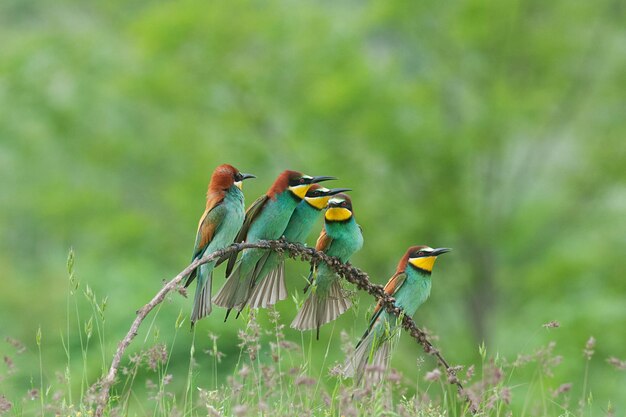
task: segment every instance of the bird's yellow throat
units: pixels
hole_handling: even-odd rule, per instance
[[[329,221],[343,221],[348,220],[352,216],[352,212],[346,208],[336,207],[331,207],[326,211],[325,215],[325,219]]]
[[[411,264],[420,269],[430,272],[432,272],[433,267],[436,260],[436,256],[431,256],[429,257],[423,257],[411,259],[409,261]]]
[[[305,197],[306,201],[312,206],[319,210],[320,210],[324,209],[327,205],[328,201],[330,198],[330,196],[323,196],[321,197]]]
[[[301,199],[303,199],[311,186],[311,184],[301,184],[303,185],[298,185],[289,187],[290,191],[295,194],[295,195]]]

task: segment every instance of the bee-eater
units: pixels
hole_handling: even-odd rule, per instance
[[[199,222],[192,257],[192,261],[202,257],[206,253],[210,253],[223,248],[231,244],[242,226],[244,219],[244,197],[242,191],[242,181],[249,178],[256,178],[251,174],[243,174],[231,165],[224,164],[217,167],[211,177],[207,193],[206,208]],[[185,287],[189,286],[196,277],[198,277],[191,319],[192,327],[197,320],[211,313],[211,298],[212,272],[216,262],[214,261],[202,265],[191,272],[186,280]]]
[[[320,327],[324,324],[334,320],[351,306],[351,302],[344,293],[339,278],[325,262],[318,265],[313,265],[309,277],[309,285],[304,289],[310,293],[290,326],[300,330],[316,329],[318,340]],[[351,200],[346,194],[339,194],[329,200],[325,216],[324,226],[316,244],[316,249],[323,252],[329,256],[338,258],[345,263],[348,259],[363,246],[363,239],[360,226],[356,222],[354,218]]]
[[[288,297],[284,277],[284,255],[273,251],[268,251],[258,262],[256,269],[260,268],[253,285],[253,289],[247,303],[252,308],[268,307]],[[314,183],[307,192],[304,198],[295,209],[282,236],[288,241],[296,243],[304,243],[320,214],[326,207],[331,196],[351,190],[346,188],[328,189]]]
[[[405,314],[412,317],[416,311],[429,297],[431,289],[431,274],[437,256],[452,250],[447,248],[434,249],[427,246],[411,246],[400,260],[395,273],[384,287],[384,291],[395,299],[395,306],[402,308]],[[379,302],[375,308],[367,330],[358,342],[353,356],[347,360],[344,370],[344,375],[356,377],[357,382],[361,380],[366,365],[369,361],[383,369],[387,368],[390,358],[394,337],[398,332],[398,318],[384,310]]]
[[[267,192],[253,203],[246,212],[242,228],[236,238],[235,242],[255,242],[261,240],[270,240],[279,239],[283,234],[295,209],[304,197],[312,184],[336,178],[325,176],[312,177],[295,171],[286,170],[281,173]],[[248,249],[243,251],[240,261],[235,268],[236,254],[230,255],[226,271],[227,280],[214,299],[214,303],[228,309],[226,319],[232,308],[237,307],[240,312],[248,299],[257,275],[260,271],[256,267],[258,262],[267,252],[262,249]]]

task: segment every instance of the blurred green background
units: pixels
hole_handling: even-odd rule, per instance
[[[76,276],[109,302],[106,313],[106,361],[127,329],[137,309],[188,263],[209,177],[215,166],[226,161],[259,178],[245,183],[247,205],[266,190],[279,172],[286,168],[341,178],[332,185],[351,187],[356,217],[363,228],[365,246],[351,261],[380,283],[385,283],[406,247],[417,243],[455,248],[436,264],[431,300],[416,314],[416,322],[438,334],[437,344],[452,363],[467,364],[479,361],[477,346],[484,340],[490,353],[514,358],[554,339],[563,360],[549,386],[573,381],[573,399],[580,392],[585,364],[581,351],[590,334],[598,340],[588,374],[595,404],[604,409],[609,398],[624,413],[626,376],[605,363],[608,356],[626,357],[626,25],[626,5],[618,0],[576,1],[568,0],[370,1],[266,1],[204,2],[3,0],[0,7],[0,332],[27,344],[18,375],[0,384],[0,391],[16,399],[25,394],[39,370],[34,336],[41,325],[46,379],[66,365],[60,336],[66,325],[67,272],[64,265],[70,246],[76,251]],[[219,348],[228,355],[219,369],[232,374],[241,320],[222,324],[223,312],[217,309],[196,331],[196,350],[209,347],[208,331],[219,335]],[[341,360],[337,335],[344,328],[354,337],[364,329],[370,298],[362,296],[360,308],[323,329],[318,352],[321,359],[332,331],[331,360]],[[175,295],[163,306],[154,324],[169,344],[179,310],[189,315],[192,300]],[[191,337],[186,323],[175,344],[170,371],[185,378]],[[399,367],[411,366],[420,350],[405,336],[393,363]],[[308,267],[290,261],[287,266],[290,291],[299,291]],[[90,383],[100,375],[99,351],[90,352]],[[294,317],[293,301],[279,305],[285,325]],[[80,345],[75,337],[70,346],[80,372]],[[562,327],[548,332],[540,326],[553,319]],[[81,300],[81,320],[90,317],[90,307]],[[0,353],[12,355],[12,347],[3,341]],[[223,282],[223,268],[216,271],[216,286]],[[301,336],[289,331],[287,337],[298,342]],[[201,353],[197,361],[210,363]]]

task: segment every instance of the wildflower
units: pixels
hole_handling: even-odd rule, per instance
[[[241,329],[238,333],[238,337],[240,341],[238,347],[246,350],[248,354],[251,361],[257,360],[256,359],[259,351],[261,347],[259,343],[260,335],[260,327],[257,321],[253,310],[250,314],[248,323],[245,331]]]
[[[398,383],[400,382],[402,378],[402,374],[398,371],[397,370],[392,368],[388,374],[387,376],[387,380],[392,383]]]
[[[96,402],[99,397],[99,393],[101,388],[101,381],[97,381],[88,388],[83,398],[83,402],[86,404],[92,405]]]
[[[558,321],[552,320],[554,321],[551,321],[542,325],[542,327],[547,328],[545,329],[556,328],[560,327],[560,323]]]
[[[244,364],[241,368],[238,373],[240,377],[245,378],[249,375],[250,372],[250,368],[246,365]]]
[[[340,346],[341,350],[345,356],[350,356],[354,350],[353,345],[351,338],[348,333],[344,330],[343,329],[340,333]]]
[[[24,352],[25,352],[26,348],[24,344],[18,340],[10,337],[5,337],[5,341],[10,345],[16,349],[16,353],[20,354]]]
[[[147,351],[148,366],[152,371],[156,371],[158,365],[166,363],[168,357],[167,350],[165,344],[156,344]]]
[[[500,392],[500,397],[503,402],[508,405],[511,401],[511,395],[512,397],[511,391],[509,387],[503,387]]]
[[[338,377],[343,375],[343,369],[342,365],[338,364],[335,364],[329,371],[328,373],[330,377]]]
[[[7,368],[8,375],[14,373],[15,369],[15,366],[13,361],[10,357],[5,355],[4,358],[4,362]]]
[[[626,370],[626,360],[623,361],[615,357],[611,357],[607,359],[608,363],[618,370]]]
[[[300,376],[295,379],[295,385],[298,386],[304,385],[305,386],[310,386],[315,385],[316,381],[314,378],[306,376]]]
[[[586,359],[589,360],[591,359],[594,353],[595,343],[596,345],[596,339],[592,336],[590,336],[586,343],[583,353]]]
[[[552,398],[556,398],[562,394],[570,391],[572,387],[572,383],[565,383],[560,385],[557,389],[552,391]]]
[[[223,417],[221,413],[214,407],[211,405],[207,405],[207,410],[209,414],[210,417]]]
[[[9,411],[12,407],[12,403],[9,401],[7,399],[4,395],[0,395],[0,414],[3,414]]]
[[[378,384],[378,383],[386,369],[384,366],[380,365],[367,365],[365,368],[365,372],[367,375],[367,380],[369,383],[373,383]]]
[[[268,344],[270,345],[271,355],[273,361],[277,363],[280,358],[279,353],[280,352],[279,345],[275,343],[271,342]]]
[[[503,375],[502,369],[496,366],[495,365],[492,369],[491,377],[491,381],[490,381],[493,386],[497,385],[502,381]]]
[[[420,356],[419,355],[416,359],[417,368],[420,369],[424,363],[424,358]]]
[[[57,381],[59,384],[63,384],[67,383],[67,379],[66,374],[59,371],[56,371],[55,373],[55,377]]]
[[[64,392],[59,390],[56,390],[52,397],[53,402],[57,403],[61,401],[63,398]]]
[[[294,351],[299,349],[300,346],[296,343],[284,340],[282,340],[281,342],[280,340],[279,346],[283,349]]]
[[[265,365],[261,365],[261,373],[265,381],[267,382],[271,381],[275,374],[275,370],[276,370],[274,367]]]
[[[246,405],[235,405],[237,406],[233,407],[233,415],[238,417],[242,417],[246,415],[248,410],[248,409]]]
[[[284,339],[284,335],[282,331],[285,326],[280,323],[280,313],[272,306],[268,313],[269,321],[274,327],[274,329],[277,339],[281,340]],[[269,331],[268,334],[272,334]]]
[[[163,385],[167,385],[172,381],[173,377],[173,375],[172,374],[168,374],[163,377]]]
[[[130,362],[134,364],[138,364],[140,363],[142,359],[142,355],[138,353],[134,353],[130,355],[129,360]]]
[[[532,361],[532,359],[533,359],[531,355],[526,355],[518,354],[517,359],[513,362],[512,366],[516,368],[521,367],[528,363]]]
[[[212,349],[208,349],[204,350],[204,353],[208,354],[209,356],[213,357],[218,361],[216,362],[221,363],[222,358],[226,356],[226,354],[217,350],[217,346],[213,345]]]
[[[467,369],[466,374],[466,380],[471,380],[474,375],[475,371],[475,367],[476,366],[472,365]]]
[[[32,389],[27,392],[27,395],[30,400],[35,400],[39,398],[39,390],[37,389]]]
[[[441,376],[441,371],[437,368],[436,368],[431,371],[426,373],[425,378],[424,376],[425,381],[432,382],[439,380],[439,379]]]

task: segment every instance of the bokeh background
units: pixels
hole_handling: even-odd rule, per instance
[[[395,2],[317,1],[158,2],[145,0],[71,1],[3,0],[0,5],[0,332],[26,344],[17,376],[0,383],[0,390],[12,399],[24,396],[39,372],[34,334],[41,327],[45,379],[66,366],[60,335],[66,327],[68,283],[65,261],[71,246],[76,252],[76,273],[83,291],[88,284],[100,299],[106,297],[106,361],[127,329],[136,309],[188,263],[209,177],[215,166],[225,161],[258,176],[244,187],[248,205],[269,187],[275,176],[285,168],[341,178],[332,185],[351,187],[356,216],[363,229],[366,245],[351,261],[384,284],[407,245],[451,246],[455,250],[437,262],[431,299],[416,315],[416,322],[439,336],[436,343],[452,363],[467,364],[479,362],[478,345],[484,341],[489,353],[515,358],[553,340],[564,359],[547,386],[573,382],[572,398],[581,393],[585,365],[582,350],[589,336],[597,338],[596,352],[589,364],[589,383],[598,412],[610,401],[623,413],[626,408],[626,375],[605,363],[609,356],[626,357],[626,10],[621,0],[573,1],[497,0]],[[225,377],[233,372],[241,320],[223,324],[219,309],[196,329],[196,350],[210,347],[209,331],[219,335],[219,348],[227,355],[220,367]],[[363,330],[371,300],[363,295],[359,308],[322,330],[321,347],[312,353],[319,366],[332,333],[330,359],[341,360],[338,333],[343,329],[354,337]],[[160,310],[154,325],[167,343],[180,311],[189,314],[192,300],[175,295]],[[184,325],[172,352],[171,373],[185,377],[192,336]],[[392,364],[412,367],[421,350],[405,337]],[[290,290],[299,291],[308,267],[291,261],[287,266]],[[92,383],[101,373],[100,351],[90,350],[89,373]],[[278,305],[286,325],[294,315],[294,302]],[[78,338],[70,343],[77,373],[82,367]],[[81,321],[93,314],[87,302],[80,301]],[[562,327],[548,331],[540,325],[557,319]],[[9,355],[13,347],[2,341],[0,352]],[[215,275],[217,285],[224,281],[221,267]],[[301,336],[289,330],[288,338],[299,341]],[[523,384],[512,392],[524,397]]]

